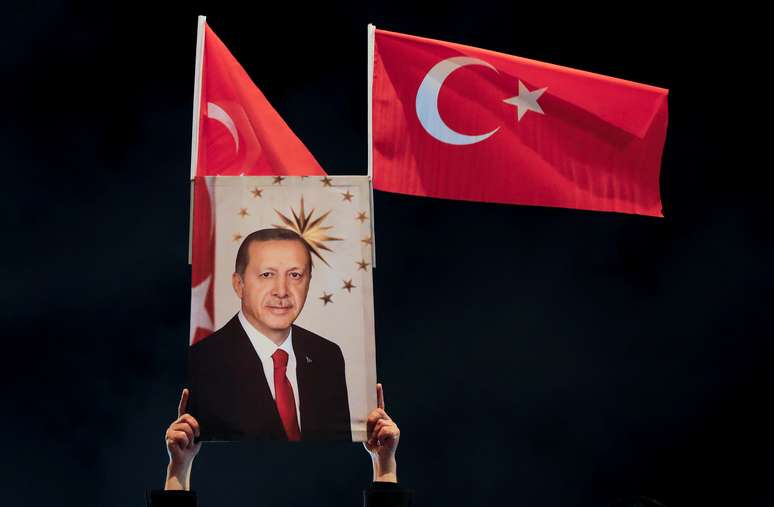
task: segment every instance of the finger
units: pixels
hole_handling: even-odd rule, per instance
[[[385,426],[385,425],[389,424],[389,422],[382,419],[376,423],[376,424],[373,430],[372,436],[376,438]]]
[[[373,411],[377,416],[377,420],[392,420],[388,414],[382,409],[377,408]]]
[[[168,431],[168,434],[174,435],[178,433],[184,433],[188,439],[191,440],[193,439],[193,430],[186,424],[182,423],[175,425],[171,426]]]
[[[396,440],[399,436],[399,431],[397,431],[397,428],[391,427],[386,427],[381,430],[377,436],[377,440],[380,445],[384,445],[392,441]]]
[[[200,427],[198,421],[194,417],[189,414],[184,414],[179,418],[179,422],[184,422],[188,424],[193,430],[196,437],[200,436]]]
[[[170,431],[168,434],[168,441],[172,440],[174,444],[178,445],[181,448],[187,448],[190,442],[188,435],[182,431]]]
[[[377,422],[372,429],[372,431],[368,433],[369,440],[375,440],[377,434],[380,427]]]
[[[176,442],[174,438],[168,437],[166,438],[166,442],[167,448],[171,451],[175,451],[179,449],[180,449],[180,443]]]
[[[394,437],[393,429],[388,427],[384,427],[378,432],[377,436],[377,440],[382,444],[386,441]]]
[[[173,438],[177,442],[181,449],[184,449],[189,447],[192,440],[190,436],[186,433],[182,431],[176,431]]]
[[[368,420],[374,423],[380,419],[384,419],[391,420],[388,414],[382,409],[376,409],[373,410],[373,411],[369,413]]]
[[[194,430],[189,424],[185,423],[178,423],[173,425],[170,429],[173,431],[180,431],[185,432],[188,438],[192,440],[194,436]]]
[[[372,437],[376,429],[376,425],[381,421],[387,421],[392,422],[388,415],[381,409],[376,409],[372,411],[367,420],[367,434],[366,432],[368,438]]]
[[[188,399],[189,397],[189,390],[186,388],[184,388],[181,395],[178,408],[178,417],[179,417],[186,413]]]
[[[380,441],[384,435],[389,435],[395,437],[399,435],[400,431],[397,425],[392,421],[384,421],[383,425],[380,425],[378,429],[375,433]]]
[[[378,433],[376,431],[369,435],[368,444],[369,448],[370,446],[370,450],[375,450],[378,446],[378,436],[377,438]]]
[[[387,431],[393,434],[397,434],[401,433],[397,425],[392,421],[385,421],[385,423],[380,427],[379,432]]]
[[[384,410],[385,408],[383,389],[383,388],[382,384],[378,383],[376,384],[377,398],[377,408]]]
[[[393,433],[399,433],[399,430],[396,424],[392,421],[383,420],[379,422],[381,422],[375,430],[376,435],[381,434],[386,431]]]
[[[367,433],[368,441],[369,445],[373,447],[377,445],[377,435],[383,424],[383,420],[380,419],[373,424],[371,428]]]
[[[367,418],[367,428],[368,430],[372,429],[374,424],[378,421],[385,418],[386,414],[382,410],[378,409],[374,409],[374,410],[370,412]]]

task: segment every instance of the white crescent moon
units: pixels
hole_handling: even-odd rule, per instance
[[[486,62],[475,58],[459,56],[446,59],[433,66],[423,80],[417,93],[416,100],[416,111],[418,119],[424,128],[431,136],[444,143],[455,145],[468,145],[480,142],[486,139],[497,131],[499,127],[487,133],[479,135],[467,135],[454,131],[445,124],[438,111],[438,96],[444,81],[452,72],[464,66],[471,65],[481,65],[489,68],[497,72],[495,68]]]
[[[235,151],[239,152],[239,138],[237,129],[232,119],[225,110],[215,103],[211,102],[207,102],[207,117],[220,122],[226,127],[233,137],[235,144]]]

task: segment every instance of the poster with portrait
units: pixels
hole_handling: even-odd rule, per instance
[[[252,439],[365,441],[367,413],[376,406],[375,387],[376,382],[372,279],[373,257],[373,235],[371,219],[371,193],[368,177],[232,176],[206,177],[210,202],[213,241],[212,310],[211,334],[193,339],[189,351],[189,373],[191,392],[189,411],[200,423],[202,441],[226,441]]]

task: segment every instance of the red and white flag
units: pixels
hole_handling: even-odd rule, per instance
[[[206,23],[205,17],[199,16],[196,57],[191,178],[194,182],[191,255],[192,269],[192,289],[190,343],[192,344],[213,332],[213,290],[215,222],[212,205],[212,191],[204,177],[219,175],[326,175],[312,155],[269,103],[238,62]]]
[[[659,172],[668,119],[667,98],[669,90],[467,46],[369,28],[369,117],[369,165],[376,190],[451,199],[546,206],[663,216],[659,191]]]

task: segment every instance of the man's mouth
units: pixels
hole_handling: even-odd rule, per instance
[[[270,305],[266,306],[268,307],[271,313],[280,315],[283,314],[287,313],[292,309],[292,305],[283,306],[281,305]]]

